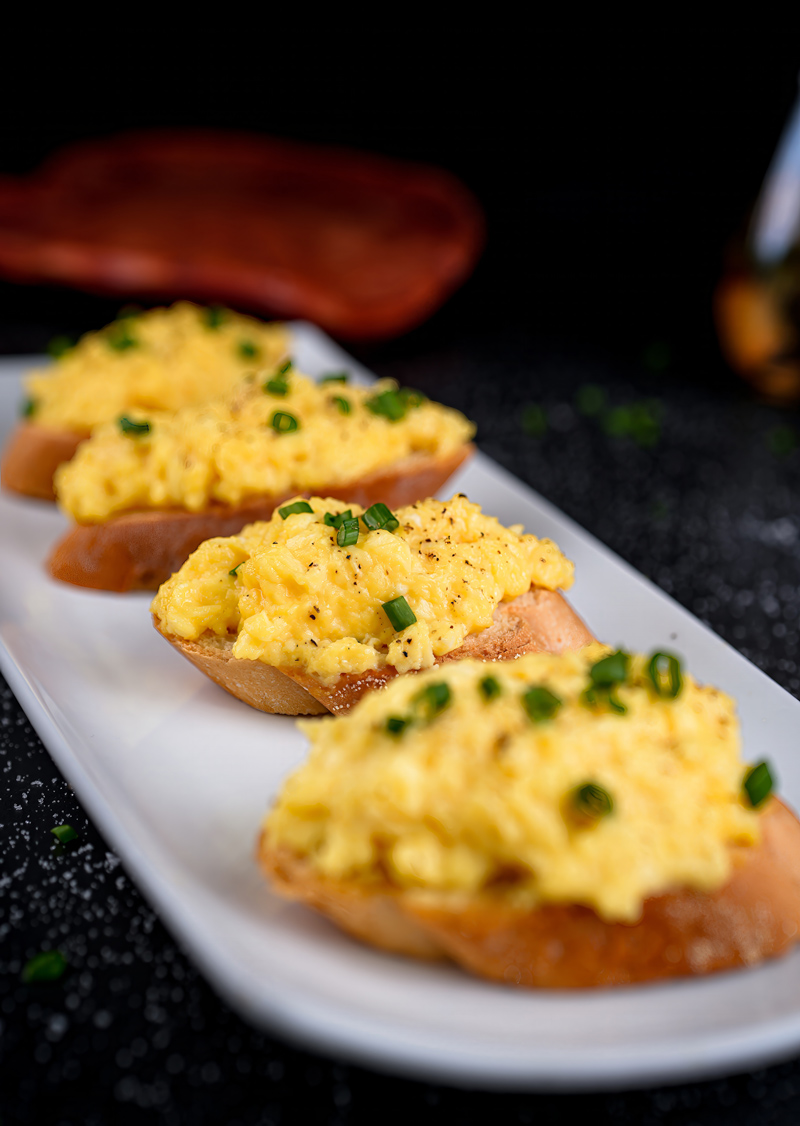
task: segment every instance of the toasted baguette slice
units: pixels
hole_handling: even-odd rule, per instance
[[[197,514],[181,509],[141,510],[120,514],[100,524],[77,525],[56,544],[47,562],[47,568],[52,577],[75,585],[108,591],[155,590],[173,574],[203,541],[213,537],[235,535],[248,523],[269,519],[274,509],[295,492],[286,495],[254,497],[235,507],[216,504]],[[325,485],[320,491],[324,495],[367,507],[380,500],[393,509],[433,495],[475,450],[473,444],[466,444],[444,457],[416,454],[349,485]]]
[[[546,905],[530,912],[512,907],[489,894],[471,901],[401,892],[388,885],[374,887],[324,878],[305,860],[283,848],[271,849],[262,833],[257,858],[278,893],[316,908],[353,936],[388,951],[429,959],[448,958],[477,974],[500,982],[533,987],[565,988],[615,985],[712,972],[750,965],[784,953],[800,935],[800,822],[778,799],[771,799],[761,815],[761,842],[755,847],[732,847],[733,875],[725,886],[711,893],[683,889],[645,900],[641,920],[634,925],[605,922],[591,908],[575,905]]]
[[[0,483],[5,490],[45,500],[55,500],[53,485],[53,475],[60,464],[71,459],[80,443],[89,436],[89,431],[76,431],[45,426],[30,422],[23,422],[18,424],[12,433],[3,452],[0,464]]]
[[[261,711],[289,715],[343,714],[351,709],[365,693],[382,687],[398,674],[393,667],[356,674],[342,674],[333,686],[327,688],[309,673],[292,668],[277,668],[259,661],[238,659],[232,656],[233,639],[211,638],[198,641],[186,641],[164,631],[159,620],[154,617],[154,625],[170,643],[195,666],[228,692]],[[559,653],[588,645],[594,638],[560,593],[536,587],[508,603],[501,603],[495,611],[493,624],[479,633],[468,636],[460,647],[437,659],[436,665],[468,657],[489,661],[510,660],[527,653],[544,651]]]

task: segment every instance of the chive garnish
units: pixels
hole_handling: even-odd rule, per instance
[[[126,416],[121,416],[118,420],[119,427],[122,433],[131,437],[144,435],[151,430],[151,425],[148,421],[138,422],[130,419]]]
[[[413,697],[413,702],[427,720],[431,720],[443,711],[451,701],[451,690],[447,682],[437,682],[428,685]]]
[[[743,779],[743,787],[750,805],[754,809],[760,806],[772,792],[775,782],[767,761],[762,761],[748,771]]]
[[[51,832],[56,838],[60,844],[65,844],[78,838],[78,834],[71,825],[62,825],[51,828]]]
[[[351,519],[344,519],[337,532],[337,544],[341,547],[351,546],[357,543],[359,534],[359,528],[358,517]]]
[[[349,400],[341,396],[331,396],[331,402],[336,405],[340,413],[345,414],[351,413],[351,405]]]
[[[522,703],[530,719],[535,722],[540,722],[552,718],[562,706],[562,700],[545,687],[541,686],[534,686],[522,695]]]
[[[630,660],[629,654],[619,649],[618,651],[598,661],[590,668],[589,673],[592,683],[596,687],[608,689],[626,681],[628,675]]]
[[[426,396],[421,392],[411,388],[399,388],[397,393],[407,409],[419,407],[422,403],[426,401]]]
[[[122,321],[115,325],[113,331],[109,332],[106,338],[109,347],[117,351],[124,351],[130,348],[138,346],[138,341],[129,333],[126,321]]]
[[[647,666],[647,672],[657,695],[666,698],[676,698],[681,691],[682,685],[681,665],[679,660],[672,654],[661,652],[654,652]]]
[[[574,819],[580,823],[587,824],[593,823],[613,812],[614,805],[612,797],[603,787],[593,782],[587,782],[573,790],[570,795],[570,811]]]
[[[323,521],[325,525],[338,529],[341,527],[344,521],[353,519],[352,512],[350,508],[338,514],[326,512]]]
[[[403,595],[381,604],[394,630],[400,631],[415,623],[418,620]]]
[[[255,343],[249,340],[240,340],[237,346],[237,350],[240,357],[244,359],[256,359],[260,354],[260,349]]]
[[[278,508],[278,512],[285,521],[289,515],[306,512],[313,513],[313,509],[307,501],[303,500],[299,500],[289,505]]]
[[[286,359],[277,369],[277,375],[280,377],[285,377],[293,370],[293,361],[290,359]]]
[[[205,325],[208,329],[215,330],[219,328],[227,318],[228,314],[228,310],[219,305],[214,305],[204,309],[203,318]]]
[[[289,387],[288,382],[282,377],[276,377],[267,381],[262,385],[265,392],[276,396],[283,397],[288,393]]]
[[[230,569],[228,573],[230,577],[235,578],[237,575],[239,569],[243,564],[244,561],[242,561],[234,567],[235,568]]]
[[[399,525],[399,521],[385,504],[378,502],[369,507],[363,514],[361,518],[369,530],[383,529],[390,532],[395,530]]]
[[[319,380],[319,384],[338,383],[348,383],[349,379],[349,374],[344,371],[323,375]]]
[[[490,701],[497,698],[502,692],[501,684],[494,676],[488,675],[479,682],[478,686],[479,690],[486,701]]]
[[[65,335],[58,335],[51,339],[47,346],[47,352],[50,357],[54,359],[59,359],[74,347],[75,341],[72,337]]]
[[[391,421],[400,421],[407,412],[407,404],[398,392],[392,389],[388,389],[364,401],[365,405],[373,414],[384,417]]]
[[[273,415],[270,421],[270,426],[278,433],[287,433],[297,431],[300,426],[298,419],[294,416],[286,412],[276,411]]]
[[[614,686],[608,685],[606,686],[591,686],[585,689],[580,698],[582,704],[587,707],[594,708],[604,705],[615,714],[622,715],[627,713],[627,706],[619,700],[615,693]]]
[[[387,733],[396,737],[402,734],[412,721],[409,718],[400,716],[388,716],[385,722],[385,729]]]
[[[63,974],[68,965],[62,953],[56,950],[42,952],[30,959],[23,968],[20,979],[25,983],[52,981],[58,980]]]
[[[20,414],[22,417],[29,418],[33,416],[37,407],[36,401],[32,398],[28,398],[21,403]]]

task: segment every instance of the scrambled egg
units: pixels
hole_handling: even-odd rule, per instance
[[[28,374],[25,387],[30,398],[29,415],[34,422],[83,432],[135,409],[169,411],[230,394],[246,373],[258,367],[275,365],[288,355],[289,333],[282,324],[269,324],[225,310],[203,308],[181,301],[170,308],[159,308],[122,317],[99,331],[89,333],[62,354],[54,366]]]
[[[284,365],[243,382],[232,399],[182,409],[172,414],[129,412],[130,417],[98,427],[80,447],[71,462],[60,467],[54,479],[58,502],[79,523],[99,522],[120,511],[137,508],[180,507],[199,512],[215,501],[234,506],[249,497],[319,490],[327,485],[344,485],[416,454],[446,457],[472,438],[474,427],[461,413],[400,389],[388,379],[368,387],[313,380]]]
[[[496,606],[527,591],[532,584],[551,589],[571,587],[574,568],[552,542],[523,534],[521,526],[506,528],[460,494],[449,501],[427,500],[396,510],[397,528],[369,530],[359,519],[357,543],[342,547],[337,543],[338,529],[324,522],[325,512],[335,515],[345,511],[344,502],[314,497],[305,503],[313,510],[282,516],[277,510],[270,521],[249,525],[237,536],[207,540],[159,590],[151,608],[169,632],[188,641],[207,636],[235,636],[234,657],[258,660],[280,667],[298,665],[331,685],[341,673],[358,673],[391,665],[401,672],[430,667],[436,658],[460,646],[466,636],[490,626]],[[417,621],[397,631],[382,605],[402,595]],[[350,504],[353,516],[359,517],[364,509]]]
[[[383,691],[367,695],[348,716],[299,724],[312,742],[309,760],[289,778],[265,824],[269,842],[305,857],[325,876],[375,884],[387,882],[410,893],[460,896],[481,893],[525,908],[548,902],[588,904],[607,920],[637,921],[644,898],[676,888],[716,889],[728,880],[731,869],[729,843],[753,844],[758,840],[757,816],[743,802],[738,723],[731,698],[684,675],[677,698],[659,697],[647,673],[647,657],[633,656],[626,680],[615,691],[612,704],[586,696],[592,665],[609,651],[595,644],[578,653],[529,655],[509,663],[454,662],[414,677],[396,678]],[[525,696],[533,686],[558,701],[548,709],[526,707]],[[590,783],[605,799],[585,816],[578,797]]]

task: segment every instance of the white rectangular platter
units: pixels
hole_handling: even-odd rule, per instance
[[[483,983],[454,968],[417,964],[362,947],[301,906],[285,904],[270,893],[254,863],[254,844],[261,820],[284,778],[304,757],[304,742],[290,719],[258,714],[214,686],[167,646],[151,627],[148,596],[103,594],[58,584],[46,577],[41,562],[67,522],[52,506],[3,495],[0,499],[0,666],[49,751],[144,893],[220,994],[245,1017],[313,1048],[406,1074],[472,1085],[563,1090],[640,1085],[747,1069],[800,1050],[800,953],[758,969],[652,986],[581,992],[531,992]],[[464,492],[504,523],[524,523],[527,530],[553,538],[576,563],[577,582],[569,598],[599,638],[634,649],[668,648],[682,654],[697,678],[721,687],[738,698],[748,761],[768,757],[777,767],[783,795],[800,807],[800,704],[669,598],[527,487],[480,454],[445,489]],[[293,325],[297,366],[313,375],[345,368],[361,378],[370,377],[329,339],[308,324]],[[21,396],[20,375],[33,361],[0,361],[0,438],[12,427]]]

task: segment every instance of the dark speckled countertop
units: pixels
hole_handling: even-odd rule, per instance
[[[218,998],[175,943],[84,813],[4,684],[0,728],[0,1104],[3,1122],[63,1126],[148,1123],[241,1126],[284,1123],[373,1124],[387,1113],[418,1123],[551,1123],[572,1112],[600,1124],[789,1124],[800,1119],[800,1063],[791,1060],[751,1074],[646,1091],[569,1095],[469,1091],[390,1077],[303,1050],[250,1027]],[[490,330],[461,321],[361,355],[368,365],[460,408],[478,421],[481,449],[526,481],[691,610],[784,687],[799,695],[800,533],[800,426],[796,414],[759,403],[716,363],[682,355],[642,359],[557,340],[547,343],[511,324]],[[609,432],[609,418],[581,412],[580,388],[602,387],[609,410],[645,400],[656,422],[652,446]],[[60,981],[23,985],[19,974],[28,959],[44,947],[59,946],[70,964]],[[56,849],[49,829],[65,822],[76,828],[79,840]],[[101,324],[106,306],[87,300],[86,316]],[[35,350],[39,337],[22,342]]]

